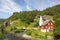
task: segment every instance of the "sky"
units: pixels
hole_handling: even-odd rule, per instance
[[[59,4],[60,6],[60,0],[0,0],[0,18],[6,18],[10,17],[13,13],[14,12],[26,11],[37,10],[35,9],[43,11],[45,9],[49,7],[51,7]]]

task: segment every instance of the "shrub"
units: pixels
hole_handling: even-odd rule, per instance
[[[1,40],[4,36],[1,32],[0,34],[0,38]]]
[[[18,29],[14,30],[15,33],[19,33],[25,31],[22,29]]]

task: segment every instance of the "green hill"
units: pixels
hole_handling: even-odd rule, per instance
[[[36,10],[30,11],[24,11],[18,12],[14,12],[12,16],[7,19],[10,23],[13,22],[14,22],[14,25],[11,26],[16,27],[30,27],[33,26],[31,27],[38,26],[38,21],[37,20],[39,20],[40,15],[48,15],[52,16],[54,21],[55,21],[54,24],[54,35],[57,39],[59,34],[60,37],[60,5],[57,5],[52,7],[45,9],[47,10],[40,11]],[[36,20],[35,22],[34,19],[36,19]]]

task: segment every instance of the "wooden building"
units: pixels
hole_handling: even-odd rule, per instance
[[[45,20],[44,21],[42,16],[40,16],[39,24],[39,28],[40,28],[42,32],[46,32],[53,31],[53,25],[54,27],[52,19],[50,20],[51,19]]]

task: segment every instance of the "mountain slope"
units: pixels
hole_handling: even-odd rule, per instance
[[[47,10],[40,11],[36,10],[32,11],[26,11],[18,12],[14,12],[12,16],[7,19],[10,21],[14,21],[18,19],[20,19],[22,23],[23,21],[24,23],[23,25],[25,25],[25,22],[26,23],[30,25],[30,24],[34,22],[34,19],[38,19],[40,16],[41,15],[48,15],[52,16],[54,21],[55,21],[54,24],[54,35],[58,40],[58,34],[60,36],[60,5],[57,5],[52,7],[45,9]],[[19,23],[18,26],[20,25]],[[37,24],[37,23],[36,22],[36,24]],[[60,38],[60,37],[59,37],[59,38]]]

